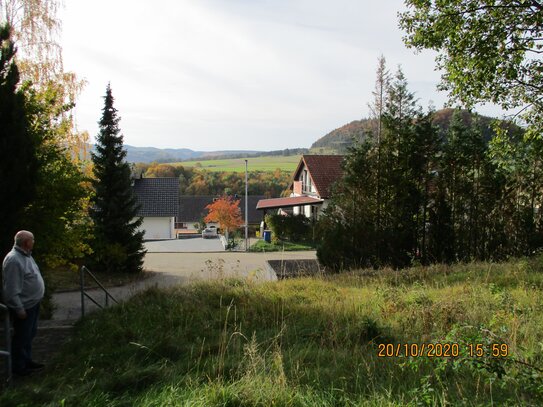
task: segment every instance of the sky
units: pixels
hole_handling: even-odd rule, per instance
[[[368,105],[375,82],[378,56],[385,56],[389,69],[394,72],[400,64],[421,105],[426,108],[431,103],[438,109],[446,102],[446,94],[435,90],[441,74],[434,70],[434,54],[428,50],[418,54],[404,46],[397,13],[404,10],[403,1],[337,0],[206,0],[99,0],[87,1],[65,0],[61,18],[63,26],[61,39],[65,68],[88,82],[77,103],[76,116],[79,129],[88,131],[92,140],[97,133],[106,86],[111,83],[125,144],[142,147],[185,148],[202,151],[229,150],[275,150],[310,146],[315,141],[336,128],[369,115]],[[498,115],[498,108],[488,106],[477,109],[482,114]]]

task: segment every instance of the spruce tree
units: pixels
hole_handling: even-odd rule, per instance
[[[109,84],[106,93],[102,117],[99,123],[100,130],[97,138],[96,153],[92,154],[95,179],[92,181],[95,193],[92,199],[91,216],[94,222],[94,238],[93,245],[94,267],[98,270],[109,272],[138,272],[142,270],[143,258],[145,254],[143,247],[143,231],[138,230],[143,218],[137,218],[137,203],[132,191],[131,171],[126,159],[126,152],[123,148],[123,139],[118,124],[120,119],[113,105],[114,100]]]
[[[414,124],[416,119],[420,114],[420,108],[413,92],[409,91],[407,79],[399,66],[397,71],[387,90],[387,95],[383,119],[381,146],[381,185],[383,206],[381,228],[381,244],[383,248],[380,254],[382,263],[401,267],[409,263],[410,259],[416,255],[416,221],[421,198],[416,181],[419,176],[412,160],[413,154],[418,148],[414,142],[417,138],[416,129]]]
[[[31,202],[35,195],[35,186],[37,167],[35,141],[30,130],[26,109],[25,97],[22,90],[18,89],[19,79],[19,71],[14,61],[16,50],[11,38],[11,28],[8,24],[0,25],[0,255],[4,256],[13,244],[13,237],[17,229],[21,228],[21,221],[24,208]]]
[[[376,200],[377,213],[376,224],[376,229],[379,234],[381,231],[381,215],[383,204],[382,199],[381,182],[381,142],[383,126],[383,116],[385,112],[385,104],[391,81],[390,74],[386,67],[386,61],[384,56],[380,56],[378,60],[377,76],[375,85],[375,89],[372,93],[374,100],[368,105],[370,109],[371,117],[376,123],[376,127],[374,130],[376,137],[377,159]],[[381,244],[377,244],[377,251],[379,252]]]

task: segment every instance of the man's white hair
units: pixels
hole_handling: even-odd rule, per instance
[[[16,246],[21,247],[22,244],[26,241],[34,238],[33,234],[31,232],[24,230],[20,230],[22,231],[17,232],[14,238],[14,242]]]

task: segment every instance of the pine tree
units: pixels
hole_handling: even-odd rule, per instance
[[[382,236],[381,241],[382,252],[380,256],[383,263],[401,266],[407,264],[416,252],[416,245],[415,224],[421,197],[417,188],[416,181],[418,175],[412,165],[412,153],[418,148],[415,144],[416,135],[414,124],[416,117],[420,115],[420,109],[414,94],[409,90],[407,80],[399,66],[397,71],[387,90],[387,95],[384,114],[381,144],[381,190],[383,206],[381,221]]]
[[[13,236],[20,227],[21,219],[24,208],[30,203],[35,195],[35,182],[37,171],[36,152],[35,141],[29,128],[24,92],[17,88],[19,81],[19,71],[14,61],[16,50],[11,38],[11,27],[6,24],[0,26],[0,251],[0,255],[4,256],[13,244]]]
[[[118,124],[120,119],[113,105],[114,100],[109,84],[106,93],[102,117],[99,123],[100,129],[97,139],[96,154],[92,154],[95,178],[92,183],[95,191],[92,201],[91,216],[94,222],[94,240],[93,244],[95,267],[103,271],[112,272],[138,272],[142,270],[143,258],[145,254],[143,247],[143,231],[138,230],[143,218],[136,218],[138,206],[132,191],[130,166],[125,160],[126,152],[123,148],[123,139]]]
[[[380,56],[378,60],[378,64],[375,87],[374,91],[372,93],[373,97],[373,101],[368,104],[371,115],[370,117],[376,121],[375,132],[376,138],[377,160],[376,200],[377,212],[376,227],[379,234],[381,230],[381,215],[382,205],[381,182],[381,145],[383,117],[385,110],[385,99],[389,91],[390,81],[390,75],[386,67],[386,60],[384,56]]]
[[[438,132],[438,128],[431,122],[434,115],[433,110],[416,118],[414,132],[414,137],[409,144],[408,153],[407,168],[412,180],[412,189],[410,195],[410,200],[413,211],[414,224],[415,248],[414,255],[421,263],[425,264],[430,262],[428,242],[429,240],[428,231],[430,212],[430,207],[434,200],[432,194],[432,190],[436,183],[436,174],[438,167],[438,160],[441,141]]]
[[[375,198],[377,174],[377,154],[374,147],[368,139],[361,143],[357,141],[349,148],[343,162],[343,176],[335,185],[331,201],[320,218],[317,227],[318,246],[317,251],[317,256],[321,264],[334,270],[339,270],[381,264],[378,256],[383,253],[377,249],[379,233],[376,229],[376,217],[377,211]]]

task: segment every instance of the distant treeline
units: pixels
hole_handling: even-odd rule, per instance
[[[245,174],[241,172],[209,171],[200,168],[158,163],[138,163],[133,165],[132,169],[135,177],[155,178],[160,177],[174,177],[179,179],[180,194],[185,195],[232,195],[236,194],[241,195],[245,192]],[[278,168],[274,171],[251,171],[248,180],[248,191],[250,195],[263,195],[267,197],[278,197],[287,193],[291,180],[291,173]]]

